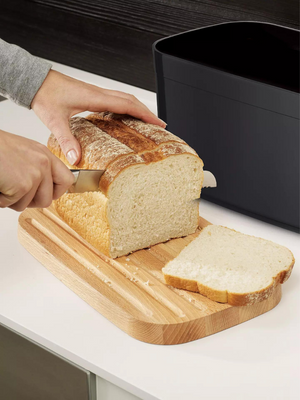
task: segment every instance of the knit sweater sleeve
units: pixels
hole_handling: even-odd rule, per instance
[[[25,50],[15,45],[6,42],[0,39],[0,94],[5,97],[8,98],[17,104],[30,109],[32,100],[44,81],[52,65],[46,61],[38,57],[33,56]]]

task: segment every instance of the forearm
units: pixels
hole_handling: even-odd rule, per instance
[[[15,45],[10,44],[0,39],[0,93],[1,95],[10,99],[19,105],[23,106],[30,109],[32,100],[44,81],[48,73],[51,68],[51,64],[37,57],[33,56],[23,49]]]

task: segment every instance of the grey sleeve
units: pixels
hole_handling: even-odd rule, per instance
[[[0,94],[16,103],[29,109],[31,108],[31,103],[36,93],[39,89],[46,77],[52,65],[46,61],[32,55],[23,49],[15,45],[6,42],[0,39]]]

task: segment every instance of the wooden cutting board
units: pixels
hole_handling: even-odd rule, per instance
[[[177,289],[166,285],[161,270],[166,263],[178,255],[180,251],[198,235],[201,229],[210,223],[201,218],[198,232],[184,238],[174,239],[114,260],[105,256],[89,244],[60,219],[52,207],[45,209],[27,209],[19,217],[19,240],[25,248],[61,281],[90,305],[122,330],[138,340],[155,344],[178,344],[195,340],[223,330],[253,318],[270,310],[278,304],[281,298],[281,285],[278,285],[273,295],[268,299],[251,306],[237,307],[215,302],[199,294]]]

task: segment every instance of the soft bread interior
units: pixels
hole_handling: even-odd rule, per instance
[[[241,294],[257,292],[267,288],[279,274],[290,269],[294,261],[292,253],[286,248],[270,241],[240,233],[221,226],[211,225],[203,229],[198,237],[194,240],[173,260],[168,263],[162,270],[165,275],[198,282],[198,283],[216,291],[224,291]]]
[[[190,154],[183,154],[169,157],[163,160],[149,164],[140,164],[129,167],[121,172],[112,184],[108,193],[107,215],[111,229],[110,242],[110,252],[114,258],[142,248],[176,237],[184,236],[194,232],[198,225],[198,199],[203,178],[202,163],[199,158]]]

